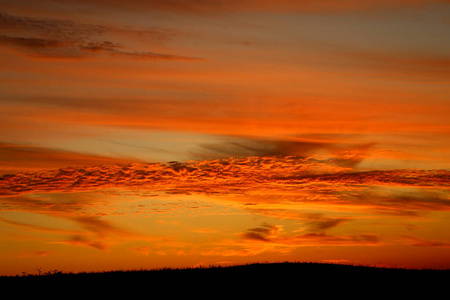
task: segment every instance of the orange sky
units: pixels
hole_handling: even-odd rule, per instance
[[[449,195],[450,141],[450,2],[445,0],[346,1],[198,1],[8,0],[0,1],[0,229],[0,274],[36,273],[36,268],[45,270],[81,271],[184,266],[265,261],[313,261],[415,267],[450,268]]]

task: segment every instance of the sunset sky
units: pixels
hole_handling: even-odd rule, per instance
[[[415,268],[450,268],[450,0],[276,0],[164,0],[0,0],[0,276],[56,270],[71,272],[201,266],[258,262],[305,261]]]

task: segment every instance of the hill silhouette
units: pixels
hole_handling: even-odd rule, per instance
[[[430,283],[436,288],[443,287],[447,288],[450,278],[450,270],[386,268],[335,264],[315,263],[297,263],[286,262],[282,263],[256,263],[243,265],[202,267],[194,268],[116,271],[81,273],[66,273],[55,271],[40,275],[4,276],[0,277],[0,284],[5,286],[16,283],[25,288],[29,284],[37,284],[42,287],[47,286],[82,286],[93,285],[97,286],[106,285],[110,287],[131,285],[144,287],[150,285],[154,287],[163,288],[202,286],[210,287],[219,286],[223,288],[252,287],[259,290],[265,287],[284,286],[285,288],[296,286],[309,287],[349,285],[369,285],[381,288],[391,285],[408,284],[409,288],[423,286]]]

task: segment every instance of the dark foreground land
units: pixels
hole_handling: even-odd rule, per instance
[[[363,288],[370,294],[389,290],[391,294],[393,288],[402,293],[426,290],[429,298],[436,291],[445,291],[447,296],[450,285],[450,270],[432,270],[424,269],[416,270],[393,268],[377,268],[373,267],[315,263],[257,263],[253,264],[222,267],[213,267],[174,269],[119,271],[84,273],[70,273],[54,272],[50,274],[0,277],[0,287],[6,289],[16,285],[25,288],[35,286],[42,288],[66,287],[73,291],[90,286],[110,291],[115,288],[119,289],[124,288],[131,290],[146,288],[174,293],[185,293],[196,290],[200,293],[209,289],[219,289],[224,292],[237,291],[250,291],[261,294],[271,291],[301,291],[305,289],[312,289],[319,294],[335,291],[348,292]]]

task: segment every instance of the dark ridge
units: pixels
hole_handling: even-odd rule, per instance
[[[391,285],[398,285],[404,283],[410,285],[431,283],[436,287],[447,287],[450,279],[450,270],[385,268],[336,264],[314,263],[297,263],[286,262],[282,263],[258,263],[242,265],[201,267],[195,268],[116,271],[83,273],[67,273],[56,271],[46,273],[42,275],[0,276],[0,285],[18,283],[22,286],[33,283],[37,283],[41,286],[48,284],[55,285],[67,284],[79,286],[85,286],[89,284],[115,286],[129,286],[150,285],[154,287],[183,286],[189,285],[234,287],[241,286],[251,287],[258,283],[258,289],[263,288],[265,284],[272,286],[279,284],[292,287],[300,284],[304,286],[312,285],[316,286],[330,284],[363,284],[380,285],[380,287]]]

